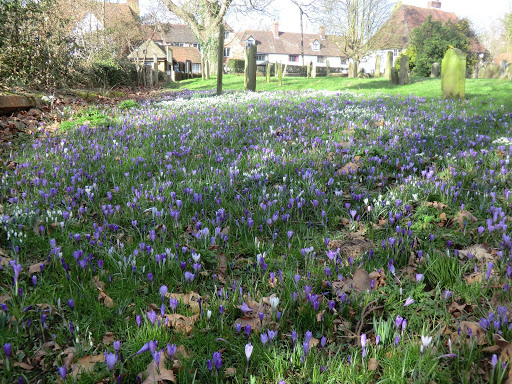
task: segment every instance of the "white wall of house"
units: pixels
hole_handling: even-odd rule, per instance
[[[73,35],[78,36],[82,36],[93,32],[98,31],[103,29],[103,25],[100,21],[92,12],[89,12],[78,22],[73,30]]]
[[[269,54],[261,53],[257,53],[257,64],[261,65],[268,61],[271,63],[275,63],[280,62],[284,65],[296,66],[300,66],[305,65],[312,62],[316,63],[318,67],[325,67],[327,59],[329,62],[329,66],[332,68],[348,68],[348,64],[343,60],[340,57],[322,56],[304,55],[304,63],[302,59],[302,55],[274,54],[274,53]],[[296,61],[291,61],[289,60],[294,57],[296,57]]]
[[[388,51],[393,51],[393,67],[396,61],[402,50],[392,49],[388,50],[380,50],[373,53],[369,55],[362,59],[359,65],[359,70],[363,69],[365,73],[374,73],[375,71],[376,58],[379,54],[381,57],[381,73],[384,73],[386,66],[386,59]]]

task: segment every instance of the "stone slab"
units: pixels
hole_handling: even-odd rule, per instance
[[[0,115],[6,115],[22,110],[28,110],[32,108],[36,107],[36,102],[34,97],[25,96],[17,95],[0,95]]]

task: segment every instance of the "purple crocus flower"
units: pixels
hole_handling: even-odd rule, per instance
[[[153,326],[156,320],[157,316],[158,315],[154,312],[156,311],[151,310],[147,315],[149,320],[150,320],[150,321]]]
[[[173,361],[172,360],[172,359],[175,353],[176,353],[177,347],[175,344],[172,344],[168,343],[167,346],[167,352],[169,356],[169,360]]]
[[[251,325],[248,323],[247,323],[244,328],[245,333],[247,337],[248,339],[251,331]]]
[[[297,333],[295,330],[291,332],[292,342],[293,346],[295,347],[295,346],[297,339]]]
[[[309,342],[305,341],[303,343],[303,348],[304,356],[306,359],[309,351]]]
[[[67,301],[68,306],[72,309],[74,308],[74,301],[72,299],[68,299],[68,303]]]
[[[4,354],[5,354],[7,358],[9,358],[12,352],[12,345],[9,343],[5,343],[3,347]]]
[[[410,297],[408,297],[405,302],[404,305],[404,307],[410,305],[414,303],[414,299],[413,299]]]
[[[106,349],[104,353],[105,355],[105,360],[110,371],[112,371],[114,366],[116,363],[118,358],[116,354],[112,353],[107,353]]]
[[[136,315],[136,322],[138,326],[139,329],[141,326],[142,319],[141,315]]]
[[[222,362],[221,353],[217,351],[213,353],[213,355],[212,359],[214,364],[217,371],[219,371],[222,366]]]
[[[168,287],[166,285],[162,285],[159,290],[159,292],[161,296],[162,302],[164,298],[168,291]]]
[[[67,375],[67,370],[65,366],[60,366],[62,367],[58,367],[58,372],[62,379],[63,380],[65,380]]]
[[[240,308],[244,315],[247,313],[252,311],[252,309],[246,304],[248,303],[243,302],[243,303],[240,307]]]
[[[269,339],[267,334],[265,333],[261,333],[260,335],[260,339],[263,345],[264,345],[268,342],[268,338]]]

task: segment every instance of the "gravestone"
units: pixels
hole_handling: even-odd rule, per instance
[[[466,56],[460,49],[452,48],[447,51],[442,61],[441,75],[442,83],[442,98],[459,98],[463,99],[465,95]]]
[[[501,63],[501,67],[500,70],[501,68],[500,76],[503,76],[505,71],[506,66],[507,68],[508,62],[505,60],[504,59]]]
[[[503,79],[512,80],[512,64],[507,64],[507,65],[504,70],[504,73],[502,77]]]
[[[500,66],[494,63],[490,63],[486,66],[485,77],[487,79],[496,79],[500,77]]]
[[[351,60],[349,61],[348,76],[350,78],[356,77],[355,76],[356,72],[357,73],[354,67],[355,67],[355,63]]]
[[[391,68],[391,82],[396,85],[400,84],[399,83],[399,76],[398,71],[395,67]]]
[[[479,71],[479,67],[478,64],[475,64],[473,68],[473,72],[472,73],[471,78],[476,79],[478,78]]]
[[[478,72],[478,78],[480,79],[484,79],[486,74],[486,66],[484,65],[480,65]]]
[[[409,84],[409,75],[408,77],[409,69],[409,56],[405,55],[402,55],[400,62],[399,85],[405,85]]]
[[[381,72],[381,56],[379,55],[376,56],[375,69],[375,75],[374,73],[375,78],[380,78]]]
[[[386,55],[386,65],[384,75],[385,78],[391,81],[392,79],[393,58],[393,53],[392,51],[388,51]]]
[[[439,63],[436,62],[432,64],[431,71],[431,78],[435,78],[439,77],[441,68]]]

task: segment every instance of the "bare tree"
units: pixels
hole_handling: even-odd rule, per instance
[[[315,11],[317,21],[327,26],[327,30],[336,44],[345,55],[357,63],[363,58],[372,52],[375,48],[372,43],[372,37],[379,28],[387,21],[390,16],[393,5],[390,0],[320,0],[317,4]]]

